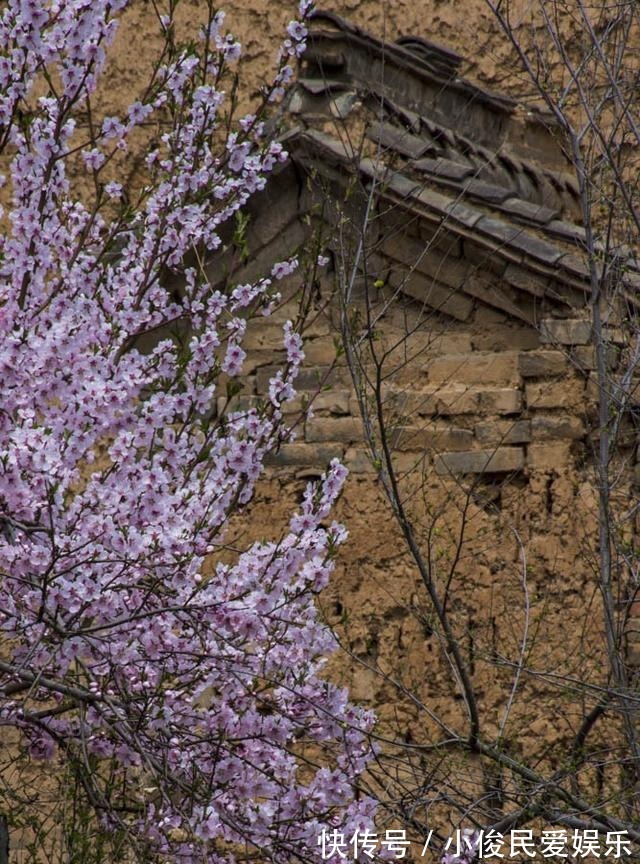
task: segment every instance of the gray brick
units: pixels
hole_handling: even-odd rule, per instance
[[[513,421],[505,420],[488,420],[488,421],[480,423],[475,426],[475,435],[477,440],[483,445],[511,444],[528,443],[531,439],[531,425],[529,420],[517,420]]]
[[[381,246],[381,251],[386,255],[404,264],[408,270],[414,269],[433,278],[439,282],[452,288],[460,287],[469,274],[471,269],[467,263],[455,257],[450,261],[442,254],[434,254],[429,242],[418,238],[396,233],[384,239]]]
[[[521,353],[519,357],[519,370],[521,375],[526,378],[546,377],[564,374],[567,370],[567,358],[561,351],[533,351]]]
[[[570,466],[571,462],[571,442],[567,441],[559,441],[551,443],[530,444],[527,449],[527,466],[532,469],[545,471],[554,470],[563,470]]]
[[[349,390],[335,390],[331,389],[320,393],[313,399],[312,407],[314,412],[327,412],[330,414],[340,416],[350,414],[350,401],[351,395]]]
[[[343,448],[337,444],[325,444],[321,445],[304,443],[283,444],[278,453],[272,454],[266,459],[266,464],[273,466],[319,466],[324,468],[333,458],[343,458]]]
[[[305,436],[306,442],[325,442],[329,441],[354,442],[363,439],[362,423],[359,417],[342,417],[340,418],[317,418],[306,422]]]
[[[360,474],[365,473],[374,474],[376,470],[373,465],[369,451],[359,448],[352,447],[348,448],[344,456],[344,461],[346,466],[350,472]]]
[[[483,384],[506,385],[517,383],[519,379],[517,363],[518,357],[517,352],[495,352],[445,355],[430,360],[423,366],[430,382],[437,383],[453,381],[466,384],[479,385]]]
[[[580,345],[587,345],[591,340],[591,323],[583,319],[545,319],[541,322],[540,329],[542,342],[547,344]]]
[[[524,468],[524,450],[520,447],[499,447],[494,450],[485,450],[454,453],[446,453],[438,455],[434,461],[436,473],[440,475],[455,474],[486,473],[484,472],[499,473],[515,471]]]
[[[525,390],[526,394],[527,406],[533,409],[564,408],[577,407],[584,403],[585,399],[583,382],[578,379],[568,379],[549,382],[533,382],[526,384]]]
[[[586,256],[571,254],[565,254],[560,262],[560,266],[576,276],[586,281],[590,281],[590,269],[588,259]],[[598,273],[601,274],[601,265],[598,265]]]
[[[519,412],[522,407],[522,393],[519,389],[511,388],[488,388],[480,392],[480,405],[483,410],[493,413],[502,414],[510,414]]]
[[[393,433],[392,442],[394,448],[403,451],[441,450],[452,451],[464,451],[473,446],[473,432],[467,429],[445,425],[436,426],[428,425],[423,427],[406,427],[396,428]]]
[[[521,228],[516,227],[506,222],[489,217],[483,217],[476,227],[491,237],[518,249],[549,264],[555,264],[565,252],[540,239]]]
[[[328,366],[318,366],[309,368],[302,368],[294,382],[295,389],[301,391],[314,391],[319,390],[328,385],[339,385],[348,386],[350,382],[350,375],[345,366],[332,369]],[[268,392],[269,381],[282,366],[273,365],[259,368],[256,374],[257,393],[264,394]]]
[[[583,437],[585,433],[585,428],[581,418],[574,416],[541,416],[537,415],[532,418],[531,425],[532,435],[534,439],[544,440],[557,439],[579,439]]]
[[[573,223],[561,220],[553,220],[547,227],[548,230],[564,239],[575,241],[584,241],[586,236],[585,229]]]
[[[593,371],[596,367],[596,356],[595,347],[589,346],[578,346],[573,349],[571,353],[579,369]],[[605,353],[605,361],[607,369],[612,370],[617,366],[619,358],[619,349],[614,345],[607,345]]]

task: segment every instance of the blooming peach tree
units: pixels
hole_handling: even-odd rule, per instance
[[[225,525],[250,500],[266,457],[287,435],[281,404],[295,395],[294,379],[304,357],[301,336],[290,322],[282,329],[287,361],[270,382],[269,397],[256,408],[217,415],[211,406],[244,368],[243,338],[249,317],[269,314],[278,299],[277,281],[295,270],[296,260],[279,262],[259,281],[216,290],[201,263],[203,251],[221,247],[221,230],[265,184],[270,170],[287,156],[279,143],[266,137],[260,111],[228,127],[224,119],[226,71],[241,51],[212,7],[199,40],[181,48],[173,37],[175,2],[158,19],[166,49],[143,96],[121,116],[97,117],[92,100],[124,0],[8,0],[0,15],[0,139],[7,169],[0,270],[0,725],[17,729],[32,758],[73,765],[96,816],[106,830],[123,830],[144,854],[183,862],[228,861],[239,855],[281,861],[319,857],[317,837],[338,824],[348,834],[371,827],[372,803],[354,791],[368,757],[366,734],[372,717],[349,704],[346,693],[318,675],[334,639],[317,617],[313,597],[327,583],[336,549],[346,532],[328,516],[346,475],[338,462],[306,494],[283,536],[232,552],[225,547]],[[133,136],[158,120],[162,133],[146,151],[144,183],[134,202],[108,171]],[[292,74],[290,63],[304,50],[309,3],[303,0],[299,18],[290,24],[272,86],[264,91],[264,105],[278,99]],[[81,159],[93,192],[79,196],[69,163]],[[180,274],[181,293],[166,288],[166,274]]]

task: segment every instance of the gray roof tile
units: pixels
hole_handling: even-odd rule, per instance
[[[512,191],[504,187],[481,180],[473,178],[464,183],[464,192],[475,198],[480,199],[490,204],[500,204],[512,195]]]
[[[342,162],[350,161],[354,155],[350,147],[335,138],[315,129],[309,129],[304,132],[300,138],[309,141]]]
[[[564,239],[580,243],[584,242],[586,235],[583,227],[564,220],[555,219],[547,225],[547,230]]]
[[[479,230],[493,238],[502,241],[506,244],[549,264],[554,264],[563,256],[564,251],[556,246],[546,242],[527,232],[522,228],[511,225],[503,221],[484,216],[476,225]]]
[[[563,256],[564,250],[525,231],[520,231],[512,244],[529,255],[542,261],[546,264],[553,265],[557,263]]]
[[[369,127],[366,133],[367,138],[385,148],[393,150],[402,155],[412,159],[417,159],[423,155],[430,146],[430,142],[424,140],[412,134],[406,130],[390,124],[375,122]]]
[[[435,210],[444,215],[448,215],[448,208],[454,203],[452,198],[444,195],[429,187],[422,185],[413,193],[417,201],[431,209]]]
[[[590,280],[590,270],[587,258],[584,256],[572,254],[564,254],[560,260],[560,264],[562,268],[567,270],[573,274],[581,277],[588,281]]]
[[[469,228],[473,228],[483,216],[482,212],[468,206],[458,201],[455,201],[445,207],[449,215]]]
[[[455,181],[460,181],[472,174],[474,169],[464,164],[448,159],[439,158],[439,159],[422,158],[414,161],[413,165],[417,170],[443,178]]]
[[[509,198],[500,204],[500,209],[516,217],[543,225],[547,224],[559,216],[558,211],[517,198]]]
[[[394,192],[404,198],[412,196],[419,197],[425,191],[422,185],[394,171],[389,177],[385,184]]]

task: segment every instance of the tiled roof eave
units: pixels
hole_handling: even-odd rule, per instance
[[[444,225],[447,230],[463,238],[470,239],[479,246],[509,262],[517,264],[543,276],[550,277],[582,292],[590,290],[588,270],[575,253],[577,248],[575,242],[570,249],[543,239],[518,224],[497,218],[473,206],[461,195],[452,197],[414,180],[396,171],[391,171],[383,164],[376,165],[371,159],[360,158],[337,140],[317,130],[307,130],[299,134],[295,147],[292,140],[289,145],[296,159],[304,164],[306,156],[314,157],[315,168],[320,168],[324,165],[353,170],[356,166],[361,176],[369,182],[377,183],[377,195],[404,208],[434,224]]]

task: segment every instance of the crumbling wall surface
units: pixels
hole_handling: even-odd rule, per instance
[[[503,733],[515,753],[539,756],[550,769],[559,768],[581,716],[584,685],[596,687],[605,661],[600,600],[594,577],[597,518],[594,469],[594,357],[589,322],[583,317],[542,319],[536,330],[477,301],[468,322],[459,322],[407,298],[388,307],[378,324],[372,345],[387,355],[381,401],[393,466],[407,511],[441,592],[447,595],[453,621],[479,695],[484,733],[492,739],[501,726],[517,666],[525,669]],[[283,519],[294,494],[332,458],[343,458],[351,472],[338,514],[350,531],[331,586],[320,601],[324,614],[337,628],[347,653],[334,657],[332,672],[351,686],[354,698],[374,705],[382,720],[413,741],[435,741],[442,734],[421,703],[446,723],[465,725],[462,708],[422,581],[384,495],[379,470],[365,443],[359,405],[344,355],[336,347],[339,313],[332,297],[332,275],[325,276],[316,299],[319,308],[305,338],[306,363],[298,383],[300,396],[284,409],[295,422],[302,404],[311,403],[312,413],[272,460],[271,474],[252,509],[252,526],[270,525],[281,501]],[[285,304],[269,322],[249,331],[249,377],[235,404],[243,409],[259,404],[280,355],[281,324],[295,309]],[[634,434],[629,428],[620,440],[620,460],[632,459]],[[630,462],[618,495],[629,494]],[[363,391],[373,417],[377,407],[366,387]]]
[[[316,3],[317,8],[331,11],[381,38],[392,42],[403,36],[416,36],[439,44],[459,53],[464,59],[458,74],[478,81],[484,87],[509,93],[522,94],[530,90],[524,78],[518,75],[513,53],[485,0],[421,0],[417,3],[406,0],[336,0],[330,3]],[[247,102],[273,69],[280,44],[286,33],[286,25],[297,13],[297,3],[292,0],[278,4],[263,0],[234,0],[229,4],[219,4],[226,14],[226,25],[241,42],[244,50],[240,69],[244,78],[241,98]],[[133,0],[125,12],[112,52],[102,97],[105,104],[117,109],[137,97],[140,85],[151,68],[159,40],[159,24],[152,5],[142,0]],[[193,37],[206,16],[206,3],[202,0],[182,0],[177,9],[178,35]],[[535,5],[524,1],[514,6],[513,19],[525,27],[535,13]],[[578,32],[576,24],[567,16],[567,39],[574,38]]]
[[[503,86],[508,50],[485,0],[447,0],[422,0],[419,4],[403,0],[337,0],[330,3],[316,3],[317,8],[329,10],[349,19],[352,23],[391,41],[408,34],[438,42],[466,56],[473,44],[473,56],[462,71],[464,75],[475,73],[474,77],[499,89]],[[226,24],[242,43],[251,88],[272,68],[288,22],[297,14],[297,3],[292,0],[278,4],[263,0],[234,0],[228,4],[220,4],[226,13]],[[158,22],[152,6],[143,0],[133,0],[125,14],[115,48],[111,93],[116,101],[130,89],[153,54]],[[178,19],[184,32],[198,24],[206,14],[206,4],[201,0],[183,0],[178,8]]]
[[[587,479],[569,465],[562,468],[530,471],[521,482],[502,487],[500,513],[483,499],[484,487],[471,500],[456,486],[430,475],[419,486],[432,513],[421,513],[424,525],[432,525],[431,514],[438,512],[432,551],[443,586],[464,523],[464,547],[449,594],[455,624],[470,665],[482,715],[482,732],[490,741],[500,729],[521,650],[525,608],[528,603],[527,671],[504,734],[511,754],[537,760],[551,770],[563,766],[567,747],[580,719],[580,703],[572,699],[570,681],[596,683],[603,642],[588,553],[595,524],[593,491]],[[381,722],[380,731],[423,745],[441,740],[442,733],[429,713],[461,732],[466,721],[455,681],[433,622],[425,590],[378,484],[365,474],[352,474],[335,515],[349,528],[349,540],[341,554],[331,585],[318,601],[323,614],[335,626],[347,655],[341,652],[333,657],[329,674],[350,687],[353,698],[374,707]],[[289,471],[266,481],[251,511],[253,528],[266,531],[279,513],[284,521],[293,498],[305,487],[306,475],[293,480]],[[586,610],[593,625],[583,628]],[[613,764],[607,772],[611,780],[617,774]],[[525,574],[521,561],[525,548],[527,565]],[[565,676],[567,687],[557,686]]]

